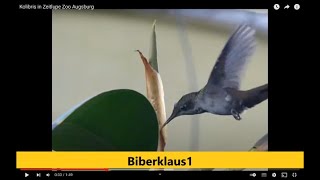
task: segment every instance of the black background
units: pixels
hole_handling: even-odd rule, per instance
[[[171,0],[167,2],[145,1],[146,2],[132,1],[125,2],[121,1],[105,1],[98,3],[80,2],[79,0],[76,4],[85,4],[89,5],[94,4],[96,9],[121,8],[132,8],[136,9],[149,8],[159,9],[164,8],[180,8],[193,9],[197,8],[212,9],[269,9],[268,55],[269,67],[269,72],[268,76],[269,90],[268,110],[269,114],[269,151],[304,151],[304,144],[303,140],[305,115],[302,113],[303,109],[299,105],[299,101],[302,101],[300,94],[303,88],[298,85],[303,80],[297,79],[298,70],[302,69],[301,64],[305,54],[303,49],[304,43],[304,32],[305,26],[303,22],[303,15],[307,9],[301,1],[258,1],[254,0],[248,1],[198,1],[194,2],[186,1]],[[23,10],[19,9],[19,4],[38,4],[30,2],[21,2],[16,4],[15,12],[17,15],[17,19],[14,23],[17,33],[15,37],[16,42],[15,47],[14,59],[8,63],[13,63],[14,67],[12,72],[17,76],[12,76],[11,85],[14,95],[10,100],[16,104],[21,103],[18,111],[13,112],[12,116],[16,121],[16,134],[15,138],[16,146],[16,151],[51,151],[52,95],[52,14],[51,10]],[[291,6],[289,10],[280,9],[276,11],[272,8],[275,3],[279,3],[282,8],[287,4]],[[59,2],[41,2],[41,4],[73,4],[75,3]],[[298,3],[302,6],[298,11],[293,9],[294,3]]]

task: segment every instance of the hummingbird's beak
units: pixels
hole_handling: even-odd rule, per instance
[[[175,113],[175,109],[171,115],[163,125],[161,129],[164,127],[171,121],[176,117],[177,113],[176,111]]]

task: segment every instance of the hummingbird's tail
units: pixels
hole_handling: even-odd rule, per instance
[[[268,99],[268,84],[266,84],[261,86],[245,91],[244,90],[245,95],[243,99],[243,106],[244,104],[247,108],[251,108],[258,104],[259,104],[267,99]]]

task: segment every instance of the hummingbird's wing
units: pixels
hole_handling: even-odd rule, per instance
[[[212,70],[208,81],[206,87],[208,90],[213,89],[218,86],[224,88],[228,87],[230,88],[239,89],[242,74],[248,61],[249,57],[253,54],[255,46],[255,30],[247,25],[240,25],[231,36],[228,40],[216,62],[214,67]]]

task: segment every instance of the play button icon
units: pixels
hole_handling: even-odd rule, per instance
[[[25,173],[25,177],[28,177],[30,175],[27,173]]]

